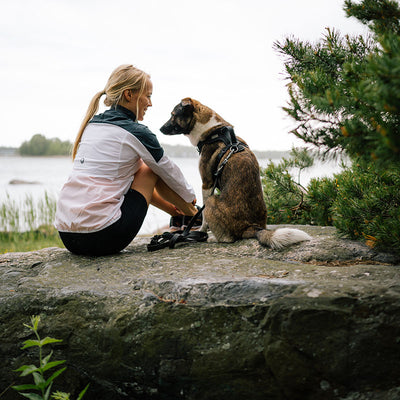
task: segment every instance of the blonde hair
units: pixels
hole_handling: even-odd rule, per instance
[[[124,64],[115,69],[110,76],[104,90],[95,94],[90,103],[75,140],[72,152],[72,157],[74,160],[84,131],[89,121],[91,120],[98,110],[101,96],[106,95],[104,102],[106,106],[115,108],[121,101],[125,90],[130,89],[135,92],[139,92],[138,101],[145,88],[150,75],[129,64]]]

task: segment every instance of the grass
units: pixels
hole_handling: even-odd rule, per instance
[[[42,249],[48,247],[65,247],[59,237],[58,232],[53,228],[55,232],[48,233],[44,233],[40,230],[29,232],[0,232],[0,254],[12,252],[24,252]]]
[[[0,254],[11,252],[20,252],[36,250],[47,247],[64,247],[59,237],[58,233],[53,226],[56,207],[56,199],[45,192],[43,198],[36,202],[33,199],[31,195],[27,195],[22,201],[18,202],[12,198],[7,193],[5,201],[0,204]]]

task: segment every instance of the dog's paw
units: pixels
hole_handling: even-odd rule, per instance
[[[232,236],[225,234],[217,234],[214,232],[213,231],[214,235],[219,243],[231,243],[235,242],[235,238]]]
[[[205,232],[206,234],[209,228],[207,223],[204,219],[203,217],[203,221],[201,226],[199,230],[201,232]]]

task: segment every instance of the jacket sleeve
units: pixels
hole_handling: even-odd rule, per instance
[[[146,165],[152,169],[154,173],[160,177],[168,186],[187,202],[192,202],[196,197],[192,186],[188,183],[179,167],[171,160],[166,156],[156,137],[149,129],[144,126],[141,126],[140,134],[129,135],[129,139],[130,144],[141,158]]]

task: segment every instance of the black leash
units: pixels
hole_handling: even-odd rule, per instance
[[[208,235],[206,232],[194,231],[190,231],[196,220],[202,213],[206,205],[203,205],[193,217],[183,231],[171,232],[165,232],[162,234],[153,236],[150,242],[147,246],[148,251],[153,251],[169,247],[170,249],[174,248],[177,243],[186,242],[204,242],[208,240]],[[223,170],[230,157],[235,153],[242,151],[247,147],[244,143],[238,142],[234,133],[232,127],[222,127],[225,129],[221,129],[222,135],[224,139],[229,135],[230,141],[220,152],[217,159],[217,166],[220,164],[221,160],[228,150],[229,153],[214,174],[215,180],[210,196],[212,196],[219,185],[219,180]],[[210,142],[211,143],[217,141],[218,137],[213,137]],[[203,142],[202,143],[199,152],[200,152],[203,145],[209,142]],[[226,144],[226,140],[222,140],[225,144]]]
[[[208,240],[208,235],[206,232],[194,231],[190,231],[194,224],[196,218],[200,216],[203,211],[205,207],[204,204],[198,211],[191,219],[189,223],[183,231],[173,232],[165,232],[160,235],[155,235],[147,246],[148,251],[153,251],[168,247],[173,249],[177,243],[186,242],[204,242]]]

